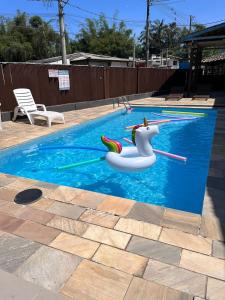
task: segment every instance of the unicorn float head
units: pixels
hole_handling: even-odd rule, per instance
[[[132,138],[134,146],[128,147],[122,147],[122,144],[119,142],[108,138],[104,136],[101,137],[102,142],[107,147],[109,151],[106,156],[106,160],[112,167],[121,171],[127,171],[132,172],[139,171],[145,169],[149,167],[156,161],[156,157],[153,151],[152,145],[151,144],[151,140],[155,135],[159,133],[158,125],[152,126],[135,126],[132,132]]]

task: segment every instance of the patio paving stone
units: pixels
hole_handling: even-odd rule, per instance
[[[116,225],[115,228],[117,230],[129,233],[135,235],[147,238],[156,240],[158,239],[162,228],[160,226],[153,224],[143,222],[132,219],[124,218],[120,218],[120,219]]]
[[[215,202],[215,197],[213,200],[209,198],[205,198],[204,201],[204,205],[202,215],[215,217],[215,216],[221,220],[219,221],[223,221],[225,217],[225,203],[217,201],[218,200],[217,198]]]
[[[6,186],[11,183],[15,181],[17,178],[12,176],[7,175],[2,173],[0,173],[0,187],[2,187]]]
[[[133,276],[122,272],[96,263],[85,260],[83,260],[77,268],[73,274],[67,282],[61,291],[65,295],[71,297],[71,299],[88,300],[123,300],[127,289]]]
[[[44,244],[49,244],[58,234],[59,236],[60,231],[56,229],[42,225],[42,224],[35,223],[31,221],[27,220],[13,232],[15,234],[23,237],[30,240],[38,242]]]
[[[158,241],[155,241],[146,239],[139,237],[133,236],[126,250],[143,256],[158,260],[162,262],[169,263],[169,264],[178,265],[180,261],[181,251],[181,249],[177,247],[162,243]]]
[[[106,197],[106,195],[98,193],[87,191],[82,190],[82,192],[74,198],[72,199],[71,203],[76,204],[81,206],[90,208],[94,209],[97,208],[98,205],[102,203],[102,202]]]
[[[18,191],[12,189],[4,188],[0,188],[0,200],[10,201],[14,201],[15,197],[18,192]]]
[[[223,178],[208,176],[207,182],[207,186],[213,188],[224,190],[225,190],[225,179]]]
[[[0,213],[0,230],[10,233],[11,233],[15,230],[21,225],[24,223],[24,220],[21,220],[17,218],[13,217],[10,216],[2,213]]]
[[[56,201],[46,210],[49,212],[65,217],[77,220],[80,216],[85,210],[85,209],[79,206]]]
[[[24,207],[22,211],[21,209],[17,214],[17,217],[26,220],[31,220],[31,221],[43,224],[45,224],[51,220],[54,216],[55,215],[48,212],[37,209],[30,207]]]
[[[40,248],[41,244],[27,240],[26,239],[10,234],[6,233],[1,235],[0,236],[0,268],[4,270],[9,272],[13,272],[30,256],[37,250]]]
[[[135,201],[117,197],[109,196],[96,208],[99,210],[111,213],[116,215],[125,216],[127,215],[135,203]]]
[[[21,191],[29,188],[37,182],[38,181],[30,179],[17,177],[18,178],[11,183],[7,185],[7,188],[9,189],[18,190],[16,191]]]
[[[181,291],[197,296],[201,297],[205,297],[207,277],[194,272],[193,272],[174,266],[160,262],[156,261],[150,260],[144,274],[143,278],[175,289]]]
[[[45,198],[40,198],[39,200],[35,202],[30,204],[29,206],[32,207],[43,210],[47,210],[54,202],[54,200]]]
[[[225,260],[225,243],[223,242],[217,241],[213,241],[213,251],[212,255],[215,257],[220,258]]]
[[[150,205],[142,203],[135,203],[131,210],[127,216],[127,217],[135,219],[146,222],[152,223],[158,225],[162,224],[161,223],[164,211],[164,208],[157,206]]]
[[[87,229],[89,225],[86,223],[59,216],[55,216],[54,218],[50,220],[47,225],[67,232],[73,234],[80,236],[82,236],[85,232]]]
[[[79,219],[83,221],[97,225],[103,226],[109,228],[113,228],[119,219],[119,217],[108,213],[91,209],[88,209],[81,215]]]
[[[38,250],[31,256],[19,267],[15,273],[17,276],[50,290],[57,291],[61,288],[64,283],[70,276],[81,260],[81,258],[46,246],[43,246]]]
[[[69,300],[67,299],[62,295],[58,294],[54,292],[54,293],[47,290],[41,290],[38,294],[34,300]]]
[[[165,286],[163,286],[153,282],[147,281],[143,279],[135,277],[132,281],[124,300],[193,300],[193,296],[170,288]]]
[[[105,244],[119,248],[125,249],[130,239],[131,235],[110,229],[90,224],[87,230],[84,234],[83,237]]]
[[[208,175],[211,177],[216,177],[223,178],[225,175],[225,171],[223,170],[211,168],[210,167]]]
[[[201,219],[200,215],[195,214],[187,213],[181,211],[169,209],[165,209],[163,217],[162,224],[160,225],[167,227],[177,229],[186,232],[194,234],[198,234],[200,226],[201,220]]]
[[[54,190],[59,187],[59,185],[51,183],[40,181],[38,182],[36,182],[35,186],[38,187],[49,189]]]
[[[212,257],[197,253],[186,250],[183,250],[181,258],[180,266],[189,270],[199,273],[203,274],[220,279],[225,280],[225,261],[214,257]]]
[[[17,216],[18,213],[22,211],[23,211],[24,207],[23,205],[16,204],[15,202],[0,200],[0,212],[13,216]]]
[[[225,222],[223,219],[221,220],[213,216],[209,215],[203,215],[202,217],[202,221],[201,225],[200,234],[206,237],[208,237],[214,240],[218,240],[225,241]],[[221,222],[224,221],[223,223]]]
[[[144,257],[115,248],[105,245],[101,245],[92,259],[94,261],[102,264],[119,270],[130,274],[138,276],[142,276],[148,261],[148,259]]]
[[[94,254],[99,246],[99,243],[95,242],[76,236],[65,233],[61,233],[50,245],[50,246],[61,250],[67,252],[77,255],[84,258],[91,258]]]
[[[223,281],[212,278],[208,278],[207,293],[207,299],[212,300],[221,300],[225,298],[225,282]]]
[[[210,255],[212,251],[212,242],[209,238],[205,238],[199,235],[198,236],[187,233],[173,229],[163,228],[159,241],[166,243],[183,248],[193,251],[199,252],[201,253]]]
[[[82,190],[78,189],[74,189],[69,187],[63,186],[59,186],[59,187],[55,189],[50,191],[49,196],[50,199],[58,200],[59,201],[69,203],[74,197],[79,195],[80,193],[81,195]]]
[[[0,270],[0,283],[1,299],[4,300],[23,300],[30,299],[28,300],[34,299],[36,300],[38,296],[42,290],[37,286],[29,282],[23,280],[10,273]],[[55,295],[55,300],[63,300],[63,297],[62,297]]]

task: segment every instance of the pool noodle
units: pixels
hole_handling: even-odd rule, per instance
[[[153,125],[157,124],[161,124],[170,122],[170,120],[169,119],[166,119],[162,120],[149,120],[147,121],[151,124],[148,125],[155,124]],[[128,126],[124,129],[132,129],[134,127],[138,125],[129,125],[131,126]],[[140,126],[144,126],[144,124],[137,124]]]
[[[187,161],[187,158],[185,157],[170,153],[166,152],[161,150],[153,149],[154,152],[159,154],[164,155],[168,157],[183,161]],[[133,144],[133,142],[127,138],[124,138],[124,142],[125,141],[130,144]]]
[[[70,146],[57,146],[53,147],[41,147],[37,150],[42,150],[40,151],[47,150],[51,150],[66,149],[71,149],[86,150],[90,150],[103,152],[107,152],[107,150],[99,148],[90,147],[86,147]]]
[[[187,159],[186,157],[185,157],[170,153],[166,152],[161,150],[153,149],[154,152],[160,154],[167,156],[171,158],[173,158],[178,160],[185,161],[186,163]]]
[[[181,116],[175,116],[172,114],[158,113],[152,113],[152,114],[163,117],[167,117],[177,119],[181,119],[182,121],[183,117]],[[193,116],[193,117],[189,119],[194,119],[192,120],[197,119],[201,118],[198,116],[197,116]]]
[[[170,119],[169,122],[173,122],[186,121],[196,120],[200,118],[176,118],[174,119]],[[152,124],[154,124],[153,121]],[[163,123],[165,122],[160,122]],[[157,124],[156,122],[155,124]]]
[[[94,163],[99,162],[106,159],[104,158],[106,157],[100,157],[100,158],[84,161],[82,161],[80,162],[67,165],[66,165],[59,167],[55,168],[58,170],[64,170],[73,168],[85,165],[88,165]]]
[[[155,124],[153,125],[158,124],[162,124],[167,123],[171,121],[170,119],[167,119],[163,120],[155,120],[149,121],[149,125]]]
[[[196,116],[194,115],[198,116],[202,116],[203,117],[207,115],[204,113],[189,112],[173,111],[162,110],[162,113],[177,114],[188,114],[192,115]]]
[[[150,125],[154,125],[167,123],[171,122],[184,121],[189,121],[199,119],[196,117],[194,118],[177,118],[173,119],[157,120],[151,120],[153,121],[148,120],[149,124]],[[132,126],[128,126],[124,129],[131,129],[135,127],[136,126],[138,125],[130,125]],[[138,124],[141,126],[143,126],[143,124]]]

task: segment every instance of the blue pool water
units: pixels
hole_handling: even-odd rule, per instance
[[[169,159],[161,155],[157,155],[157,161],[152,167],[145,171],[138,173],[124,173],[113,170],[105,161],[68,170],[60,171],[53,168],[76,162],[101,157],[105,153],[92,150],[64,149],[39,151],[38,147],[71,146],[94,147],[105,149],[105,146],[101,143],[100,136],[104,135],[122,142],[123,146],[129,146],[123,141],[123,137],[130,138],[131,132],[124,130],[125,126],[142,123],[144,116],[148,119],[160,119],[153,113],[160,113],[163,108],[136,108],[130,115],[120,111],[99,119],[37,139],[19,146],[0,152],[0,171],[15,175],[88,190],[127,198],[143,202],[177,209],[195,213],[201,213],[213,137],[217,111],[211,109],[207,110],[179,109],[184,111],[205,112],[206,116],[197,120],[173,123],[160,126],[160,134],[154,137],[152,143],[155,148],[188,157],[187,163]],[[179,110],[173,108],[171,110]]]

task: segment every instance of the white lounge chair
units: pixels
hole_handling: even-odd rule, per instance
[[[64,116],[62,113],[55,112],[51,111],[47,111],[45,105],[43,104],[35,104],[31,91],[28,89],[21,88],[17,89],[14,89],[13,92],[17,101],[18,105],[14,110],[14,115],[12,120],[15,121],[17,117],[18,116],[22,116],[27,115],[28,118],[31,124],[34,124],[34,118],[37,117],[42,117],[46,120],[49,127],[51,126],[52,121],[53,121],[57,120],[63,122],[61,123],[65,123]],[[38,108],[40,108],[43,110],[38,110]]]

